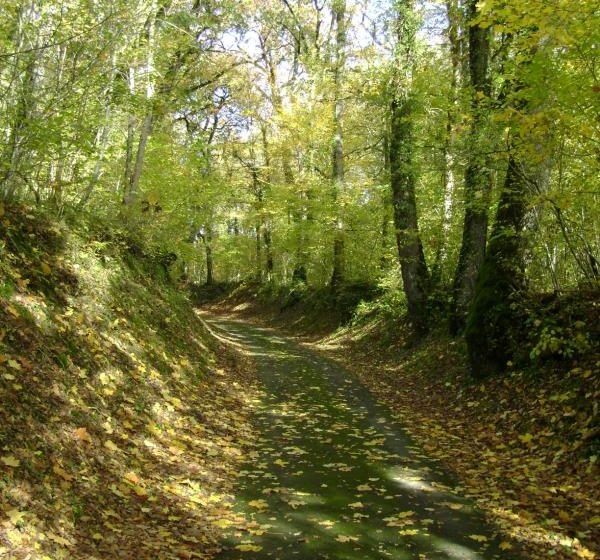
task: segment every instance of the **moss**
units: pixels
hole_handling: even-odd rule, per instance
[[[496,263],[487,259],[480,272],[476,286],[476,294],[468,318],[465,333],[473,373],[475,377],[482,377],[502,371],[509,358],[508,335],[512,321],[509,298],[511,290],[510,281],[505,274],[499,274],[499,268]]]

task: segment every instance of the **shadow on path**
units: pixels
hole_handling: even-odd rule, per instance
[[[213,325],[225,331],[224,336],[253,354],[264,395],[257,409],[258,448],[242,472],[235,510],[241,523],[228,527],[227,540],[218,560],[263,559],[417,560],[467,560],[516,559],[514,551],[507,553],[500,548],[500,539],[467,500],[461,498],[450,479],[412,443],[393,414],[375,401],[368,391],[337,365],[311,351],[275,335],[272,331],[229,321],[214,321]]]

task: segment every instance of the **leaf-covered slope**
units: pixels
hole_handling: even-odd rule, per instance
[[[0,228],[0,538],[0,556],[7,552],[10,558],[206,558],[216,547],[220,522],[229,512],[229,490],[251,434],[247,416],[252,395],[246,375],[196,316],[188,302],[168,284],[148,277],[155,264],[143,255],[133,256],[125,239],[110,238],[99,226],[66,226],[46,220],[26,209],[3,209]]]
[[[375,394],[401,416],[410,433],[431,457],[438,460],[460,480],[465,492],[505,534],[521,543],[528,558],[597,558],[600,533],[598,467],[598,398],[600,394],[600,361],[597,352],[591,351],[577,363],[565,369],[538,366],[534,371],[523,371],[515,367],[504,377],[494,377],[475,383],[467,374],[464,351],[459,342],[436,333],[418,344],[408,345],[401,339],[403,330],[380,317],[345,328],[330,337],[322,347],[346,365]]]

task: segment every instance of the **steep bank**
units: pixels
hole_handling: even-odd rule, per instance
[[[248,417],[254,390],[248,368],[198,319],[188,302],[166,279],[167,266],[160,255],[151,256],[124,234],[112,234],[102,226],[80,220],[64,223],[52,222],[29,208],[2,208],[0,231],[0,504],[0,555],[15,559],[207,558],[217,549],[224,518],[230,513],[231,493],[237,470],[253,436]]]

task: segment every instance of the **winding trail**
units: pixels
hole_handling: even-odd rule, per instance
[[[459,560],[517,559],[513,550],[504,552],[501,540],[472,507],[448,477],[414,445],[402,427],[401,420],[374,399],[348,372],[315,352],[277,335],[272,331],[237,322],[220,320],[209,322],[219,328],[230,341],[242,346],[253,355],[264,397],[257,407],[258,447],[240,475],[239,491],[234,508],[238,516],[250,521],[243,528],[232,526],[227,531],[227,539],[218,560],[262,559],[417,560]]]

